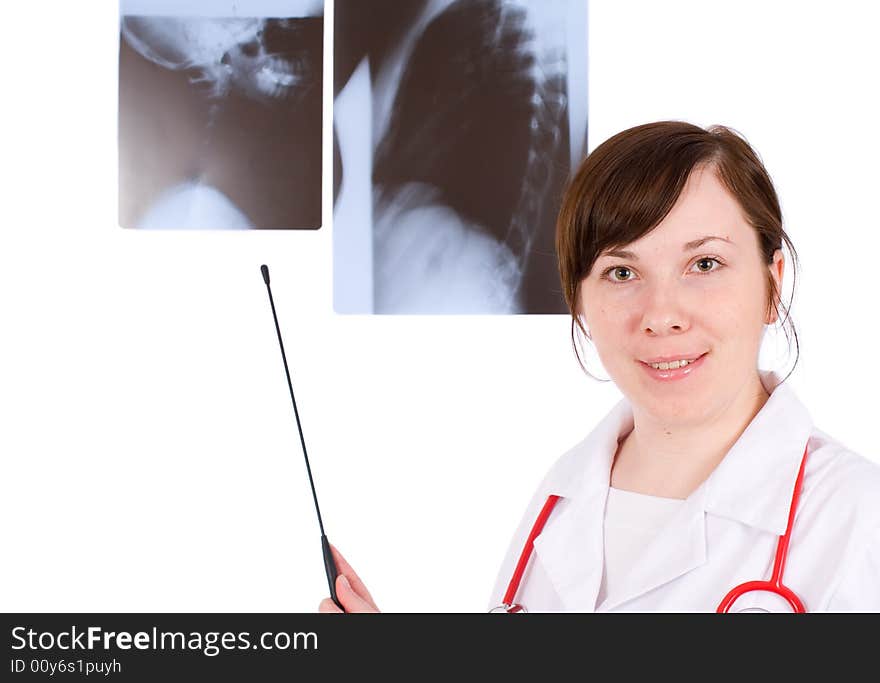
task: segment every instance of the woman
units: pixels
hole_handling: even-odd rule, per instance
[[[564,294],[572,316],[572,340],[577,329],[591,340],[603,365],[625,397],[593,431],[555,463],[530,502],[504,560],[489,604],[508,611],[698,611],[792,611],[880,611],[880,467],[850,451],[818,429],[783,377],[758,369],[759,348],[768,325],[791,323],[780,297],[785,264],[783,242],[796,260],[796,253],[783,228],[778,198],[764,166],[745,140],[724,126],[705,130],[687,123],[666,121],[638,126],[609,138],[585,159],[564,196],[557,226],[557,253]],[[352,571],[350,584],[341,583],[340,602],[354,610],[376,607]],[[739,597],[730,590],[744,582],[773,578],[793,592],[750,591]],[[549,513],[542,531],[534,524],[546,505]],[[525,567],[519,583],[512,579],[521,557]],[[323,601],[320,611],[336,611],[332,602]],[[790,539],[786,551],[779,537]]]

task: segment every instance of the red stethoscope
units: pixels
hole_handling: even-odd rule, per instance
[[[801,491],[805,465],[807,457],[806,446],[793,492],[786,531],[778,540],[773,571],[770,579],[766,581],[748,581],[733,588],[724,597],[716,609],[716,613],[727,613],[735,601],[747,593],[755,591],[763,591],[777,594],[786,600],[795,613],[806,613],[805,605],[794,592],[782,583],[782,577],[785,566],[794,519]],[[524,571],[532,553],[534,540],[541,532],[560,496],[549,495],[534,524],[525,544],[501,605],[489,611],[499,613],[522,613],[527,611],[522,604],[514,602]]]

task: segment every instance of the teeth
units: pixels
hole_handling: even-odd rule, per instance
[[[696,359],[684,359],[670,362],[652,363],[650,364],[653,368],[662,370],[673,369],[677,369],[685,366],[691,363]]]

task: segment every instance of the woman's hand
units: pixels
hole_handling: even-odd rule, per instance
[[[330,544],[332,555],[339,573],[336,580],[336,589],[337,597],[347,613],[376,613],[380,611],[376,605],[366,587],[351,566],[334,546]],[[322,613],[343,613],[329,596],[321,601],[318,611]]]

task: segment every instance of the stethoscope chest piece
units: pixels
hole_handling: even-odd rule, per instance
[[[489,610],[489,613],[500,613],[509,614],[526,613],[529,611],[524,606],[516,603],[510,604],[504,603]]]

